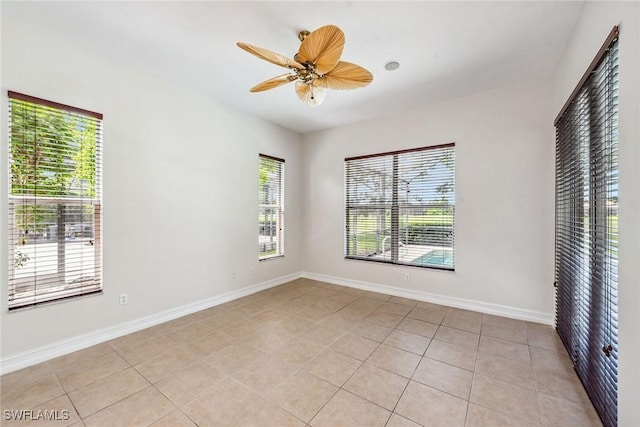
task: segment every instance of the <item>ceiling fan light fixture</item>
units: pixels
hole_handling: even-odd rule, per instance
[[[345,90],[360,88],[366,86],[372,82],[373,78],[372,74],[361,66],[341,60],[345,40],[344,33],[337,27],[333,25],[326,25],[311,32],[307,31],[300,31],[298,37],[301,42],[299,49],[292,59],[271,51],[239,41],[237,46],[263,60],[289,69],[289,73],[274,77],[259,84],[250,89],[251,92],[260,92],[278,87],[295,81],[297,94],[301,101],[307,105],[313,107],[321,104],[325,97],[326,89]]]
[[[296,92],[300,100],[305,104],[310,107],[315,107],[319,105],[324,101],[326,93],[326,89],[318,86],[313,83],[305,83],[299,80],[296,84]]]
[[[394,71],[400,68],[400,62],[396,60],[389,60],[391,61],[387,61],[384,65],[384,68],[388,71]]]

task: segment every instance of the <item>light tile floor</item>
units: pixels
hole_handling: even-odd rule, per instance
[[[26,409],[56,411],[59,419],[69,415],[68,420],[46,421],[41,425],[114,426],[360,426],[367,427],[430,426],[545,426],[580,427],[601,425],[553,328],[546,326],[302,279],[107,342],[1,377],[2,426],[28,425],[6,419],[5,411]]]

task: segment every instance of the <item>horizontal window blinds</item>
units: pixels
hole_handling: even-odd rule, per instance
[[[345,192],[346,196],[345,241],[347,258],[446,269],[454,269],[455,165],[454,143],[439,146],[350,158],[345,159]]]
[[[259,247],[259,259],[262,260],[282,256],[284,256],[284,160],[261,154],[259,154],[259,225],[258,241]]]
[[[556,121],[556,238],[555,261],[557,330],[574,362],[575,368],[605,426],[617,426],[617,388],[618,316],[617,312],[618,284],[618,53],[617,30],[615,27],[593,65]]]
[[[100,291],[102,286],[101,243],[102,229],[101,225],[102,211],[101,183],[102,115],[9,91],[9,155],[10,177],[9,200],[9,279],[8,306],[12,309],[63,298]]]

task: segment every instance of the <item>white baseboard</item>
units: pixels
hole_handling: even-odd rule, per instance
[[[490,314],[551,325],[553,324],[553,314],[482,302],[379,284],[307,272],[298,272],[249,286],[244,288],[137,319],[85,334],[77,336],[6,357],[0,360],[0,375],[11,372],[107,341],[168,321],[276,286],[280,285],[299,278],[306,278],[323,282],[423,301]]]
[[[104,342],[171,320],[270,288],[302,277],[302,273],[298,272],[263,282],[230,292],[144,317],[60,341],[6,357],[0,360],[0,375],[8,373]]]
[[[500,316],[550,325],[554,325],[554,317],[552,313],[548,313],[489,303],[414,290],[400,288],[379,284],[335,277],[326,275],[307,272],[302,272],[302,277],[314,280],[370,291],[417,300],[490,314]]]

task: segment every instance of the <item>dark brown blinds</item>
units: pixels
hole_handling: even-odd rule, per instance
[[[99,291],[102,287],[102,196],[101,192],[102,116],[103,115],[9,91],[9,158],[10,178],[8,219],[9,253],[8,307],[12,309]]]
[[[285,161],[281,159],[261,154],[259,156],[259,184],[258,188],[259,192],[259,219],[258,228],[259,260],[267,259],[282,256],[284,255],[284,169]]]
[[[618,259],[618,53],[617,28],[614,28],[593,66],[556,121],[556,242],[555,246],[556,310],[557,331],[574,361],[574,366],[605,426],[617,426],[617,365],[618,343],[617,337]]]
[[[345,159],[345,183],[346,203],[345,234],[346,258],[454,270],[455,164],[454,144],[438,146],[349,158]]]

